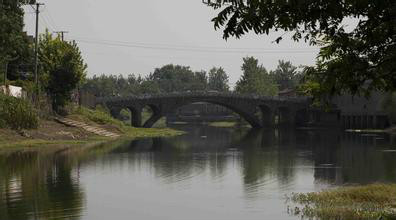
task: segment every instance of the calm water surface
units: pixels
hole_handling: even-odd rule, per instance
[[[285,195],[294,192],[308,192],[348,184],[363,184],[375,182],[396,182],[396,139],[385,135],[373,136],[369,135],[304,131],[254,131],[207,127],[180,127],[189,132],[185,136],[170,138],[160,138],[121,142],[90,148],[52,153],[32,152],[5,154],[0,156],[0,220],[47,219],[70,219],[93,220],[103,219],[176,220],[193,220],[212,219],[216,220],[267,219],[300,219],[287,214]]]

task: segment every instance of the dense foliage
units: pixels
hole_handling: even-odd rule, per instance
[[[133,94],[141,94],[142,84],[144,80],[141,76],[137,77],[131,74],[126,77],[119,75],[120,76],[112,75],[105,75],[97,76],[95,75],[91,78],[86,79],[82,87],[82,91],[93,95],[98,97],[119,96],[125,96]]]
[[[189,67],[169,64],[157,69],[148,77],[150,81],[152,81],[157,84],[161,92],[179,92],[186,91],[191,90],[189,91],[205,90],[207,86],[207,79],[206,72],[203,71],[199,72],[193,72]]]
[[[213,67],[209,72],[208,75],[209,75],[208,82],[208,86],[209,90],[221,91],[224,92],[229,91],[229,78],[224,69],[220,67],[220,68]]]
[[[243,59],[244,63],[243,62],[242,68],[243,74],[238,82],[237,82],[235,90],[236,92],[244,94],[248,93],[252,93],[265,96],[273,96],[277,95],[278,91],[278,87],[274,80],[263,66],[258,64],[258,60],[253,57],[247,57]]]
[[[308,88],[304,91],[310,92],[315,95],[347,93],[369,95],[372,90],[389,91],[396,91],[396,0],[348,0],[340,1],[318,0],[278,0],[274,1],[260,0],[241,1],[237,0],[205,0],[206,4],[216,10],[221,10],[213,20],[216,29],[224,27],[224,39],[233,36],[238,38],[252,30],[257,34],[269,34],[271,30],[288,32],[292,34],[292,39],[296,41],[304,40],[312,45],[318,45],[322,47],[318,58],[317,65],[308,69],[306,79]],[[276,40],[279,44],[283,35]],[[357,21],[357,25],[350,25],[346,28],[350,24]]]
[[[289,61],[280,60],[279,59],[277,68],[273,71],[270,71],[270,74],[273,78],[278,86],[278,89],[281,91],[287,89],[293,89],[297,87],[302,79],[302,72],[298,71],[298,67],[291,65],[293,64]]]
[[[40,38],[39,55],[40,61],[42,65],[41,72],[41,81],[46,92],[51,97],[53,110],[58,111],[58,108],[64,106],[68,100],[70,101],[72,92],[85,77],[87,67],[83,60],[79,49],[75,42],[66,42],[61,40],[60,37],[54,37],[47,32]]]
[[[97,97],[122,96],[146,94],[169,93],[176,92],[199,91],[211,91],[226,92],[230,91],[229,81],[229,77],[222,67],[214,67],[207,72],[205,71],[194,72],[187,66],[174,65],[170,64],[157,69],[146,77],[137,76],[132,74],[125,77],[122,75],[108,75],[94,76],[86,80],[82,87],[82,91],[93,95]],[[295,89],[299,84],[303,74],[294,66],[289,62],[280,60],[278,66],[275,70],[268,72],[263,66],[258,64],[258,60],[252,57],[243,58],[243,64],[242,68],[243,74],[237,84],[234,92],[245,93],[252,93],[272,96],[277,95],[278,90],[289,89]]]
[[[31,105],[25,100],[5,95],[0,92],[0,127],[4,129],[4,127],[18,130],[23,129],[28,129],[37,128],[38,124],[38,117],[35,111]]]
[[[170,64],[160,68],[156,68],[154,72],[145,77],[138,76],[131,74],[126,77],[122,76],[108,75],[95,76],[89,79],[87,79],[82,88],[82,90],[98,97],[119,96],[123,96],[145,94],[151,94],[177,92],[198,91],[216,90],[217,91],[228,91],[228,76],[222,68],[212,68],[208,75],[205,71],[193,72],[190,67]]]
[[[8,79],[13,80],[26,77],[21,73],[31,69],[33,51],[30,42],[29,38],[23,30],[24,24],[23,20],[24,14],[21,1],[15,0],[2,0],[0,3],[0,73],[3,74],[5,70],[6,63],[8,63]]]

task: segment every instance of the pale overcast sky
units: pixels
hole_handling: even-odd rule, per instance
[[[69,33],[65,35],[66,40],[77,40],[85,60],[88,64],[89,77],[95,74],[120,74],[127,75],[131,73],[136,74],[147,75],[156,68],[170,63],[190,66],[193,71],[207,70],[214,66],[223,67],[230,76],[230,81],[233,86],[242,74],[241,70],[242,58],[246,56],[254,56],[269,70],[275,68],[279,59],[290,60],[295,65],[309,65],[314,64],[318,50],[304,43],[297,43],[290,40],[290,35],[285,35],[287,39],[278,44],[271,42],[284,33],[273,33],[269,36],[250,34],[240,39],[230,39],[226,41],[222,39],[222,30],[215,31],[211,19],[216,14],[213,10],[203,4],[201,0],[150,0],[138,1],[116,0],[109,1],[99,0],[41,0],[45,5],[41,7],[40,26],[40,32],[44,31],[46,26],[51,31],[67,30]],[[26,14],[25,18],[26,28],[29,34],[34,34],[35,19],[32,7],[25,6]]]

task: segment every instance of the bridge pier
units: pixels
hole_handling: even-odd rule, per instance
[[[275,125],[275,115],[273,111],[267,111],[264,113],[263,111],[262,116],[262,127],[265,128],[273,128]]]
[[[139,108],[128,107],[129,111],[130,109],[131,115],[131,125],[134,127],[138,127],[136,128],[142,127],[142,110],[143,109]]]

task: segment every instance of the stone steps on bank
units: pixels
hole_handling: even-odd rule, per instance
[[[65,118],[56,117],[54,120],[67,126],[81,128],[87,131],[95,134],[101,136],[107,137],[116,138],[120,137],[120,135],[106,130],[104,129],[89,125],[85,123],[77,121],[71,119]]]

